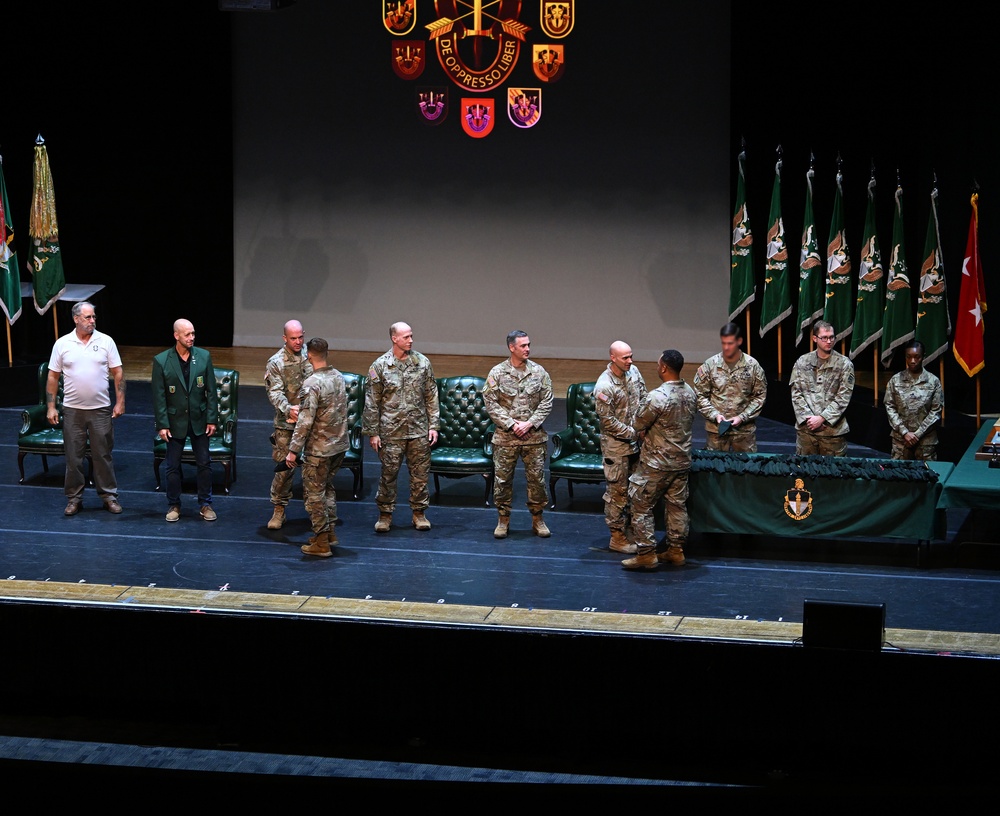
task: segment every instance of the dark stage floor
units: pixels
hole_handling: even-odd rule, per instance
[[[311,532],[300,500],[290,506],[290,522],[278,533],[265,529],[271,508],[266,495],[273,466],[269,449],[270,411],[261,387],[241,387],[239,431],[239,475],[228,496],[222,494],[221,469],[216,472],[216,523],[197,520],[192,479],[186,480],[184,514],[179,524],[165,523],[165,498],[154,490],[151,449],[152,423],[148,383],[129,385],[129,413],[118,421],[115,459],[124,513],[116,517],[102,511],[93,491],[86,492],[84,511],[74,518],[63,518],[62,459],[53,459],[47,476],[37,455],[27,457],[25,485],[17,485],[15,430],[20,417],[17,409],[0,409],[6,433],[0,475],[4,511],[0,529],[0,576],[17,581],[82,583],[413,602],[650,615],[679,615],[732,620],[801,621],[804,598],[885,604],[888,628],[1000,634],[1000,579],[995,548],[965,543],[965,513],[950,511],[947,540],[934,542],[919,564],[917,542],[884,539],[875,541],[812,540],[693,534],[686,567],[637,574],[620,569],[618,557],[607,550],[600,485],[578,485],[571,504],[563,481],[557,484],[558,510],[546,514],[554,536],[545,542],[531,535],[528,511],[515,511],[510,539],[493,540],[494,510],[482,507],[479,477],[442,481],[442,490],[428,514],[435,527],[422,534],[410,527],[408,507],[399,506],[391,534],[373,533],[378,460],[367,450],[364,492],[358,501],[350,500],[351,473],[341,472],[339,546],[333,559],[303,557],[297,548]],[[760,420],[761,451],[794,452],[794,431],[786,424]],[[549,431],[564,426],[564,403],[558,400]],[[519,468],[514,501],[523,503],[524,485]],[[852,444],[849,455],[876,455],[875,451]],[[399,492],[406,496],[405,468]]]

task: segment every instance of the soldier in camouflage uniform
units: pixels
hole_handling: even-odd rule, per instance
[[[274,429],[271,438],[273,460],[277,463],[285,461],[299,410],[299,393],[304,381],[313,372],[303,348],[304,331],[300,321],[290,320],[284,325],[283,334],[284,346],[267,361],[264,380],[267,395],[275,410]],[[268,529],[277,530],[285,523],[287,506],[292,494],[293,469],[274,474],[270,492],[273,514],[267,525]]]
[[[428,480],[432,445],[437,441],[440,422],[437,385],[430,361],[418,352],[412,351],[413,333],[409,324],[398,322],[390,327],[391,349],[376,360],[369,370],[363,422],[363,433],[369,436],[372,449],[379,455],[382,467],[376,501],[379,511],[379,518],[375,526],[375,532],[389,532],[397,495],[397,477],[404,458],[408,467],[410,483],[410,504],[413,526],[422,531],[432,529],[425,515],[429,502]]]
[[[627,535],[629,524],[628,501],[628,480],[638,462],[640,437],[633,427],[635,415],[646,394],[646,387],[641,374],[633,365],[632,348],[622,341],[615,341],[609,348],[610,363],[597,380],[594,390],[594,405],[600,421],[600,438],[606,489],[604,496],[605,520],[611,534],[608,549],[623,553],[636,553],[635,544],[628,541]]]
[[[742,330],[738,324],[728,323],[720,329],[722,352],[711,357],[699,368],[694,377],[693,386],[698,396],[698,410],[705,419],[706,447],[711,450],[757,453],[756,428],[755,421],[762,411],[766,398],[767,385],[764,370],[755,359],[741,350],[743,339]],[[725,434],[719,435],[719,422],[731,422],[731,427]]]
[[[532,515],[532,531],[541,538],[552,535],[541,514],[548,501],[544,473],[547,435],[542,426],[552,409],[553,397],[551,379],[542,367],[530,361],[530,339],[524,331],[512,331],[506,338],[511,357],[490,370],[483,393],[485,406],[496,427],[493,438],[495,475],[494,498],[499,518],[493,537],[500,539],[507,537],[511,510],[513,474],[518,457],[523,460],[527,482],[527,505]]]
[[[685,360],[679,351],[665,350],[658,361],[658,374],[662,384],[647,395],[635,419],[635,430],[645,434],[640,453],[640,463],[630,479],[629,498],[632,515],[633,538],[637,546],[636,555],[621,562],[625,569],[655,569],[662,563],[679,566],[685,563],[684,549],[690,529],[687,508],[689,471],[691,466],[692,428],[697,409],[697,396],[693,388],[680,378]],[[668,548],[660,553],[656,553],[654,509],[661,496],[664,500]]]
[[[892,458],[904,460],[936,460],[937,434],[936,428],[941,418],[944,405],[943,391],[939,378],[923,369],[924,347],[922,342],[915,340],[909,343],[905,350],[906,370],[898,373],[889,380],[886,388],[884,402],[891,429],[892,447]]]
[[[304,498],[314,535],[300,548],[304,554],[325,557],[332,555],[331,547],[338,543],[335,529],[336,509],[334,478],[349,446],[347,422],[347,398],[345,382],[341,373],[328,365],[328,343],[321,338],[312,338],[307,345],[308,360],[314,372],[303,383],[299,397],[299,412],[285,462],[291,469],[301,460]]]
[[[801,455],[816,454],[838,456],[846,456],[848,425],[845,414],[850,402],[855,382],[854,367],[850,360],[832,349],[836,332],[830,323],[818,319],[813,326],[813,334],[816,344],[816,350],[803,355],[795,363],[790,380],[791,398],[796,420],[796,454]]]

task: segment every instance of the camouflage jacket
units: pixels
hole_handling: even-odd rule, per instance
[[[924,369],[915,377],[907,370],[899,372],[890,379],[886,388],[884,402],[893,438],[901,442],[909,431],[925,442],[935,442],[937,438],[936,424],[940,421],[944,405],[943,391],[939,378]]]
[[[640,451],[640,461],[649,467],[664,471],[677,471],[690,469],[691,464],[692,428],[697,409],[697,395],[693,388],[682,379],[663,383],[647,395],[636,417],[634,430],[647,432]]]
[[[610,363],[597,380],[594,390],[594,405],[600,421],[602,455],[609,457],[622,457],[638,452],[637,433],[633,426],[636,414],[646,395],[647,391],[642,375],[635,366],[626,371],[624,377],[617,377]]]
[[[705,419],[705,430],[712,433],[718,433],[717,415],[722,414],[725,418],[740,416],[740,424],[731,429],[730,434],[746,433],[754,430],[756,418],[760,415],[766,399],[767,385],[765,371],[754,358],[744,352],[736,363],[729,366],[720,352],[705,361],[695,374],[693,385],[698,397],[698,410]]]
[[[347,419],[347,399],[345,383],[342,375],[337,369],[326,367],[313,372],[304,382],[299,397],[300,410],[289,448],[299,456],[332,457],[347,450],[349,446]]]
[[[505,446],[521,446],[547,443],[547,435],[542,426],[553,407],[553,392],[551,380],[545,369],[530,360],[526,361],[524,371],[520,371],[511,365],[509,359],[491,368],[483,394],[484,401],[488,414],[496,426],[493,438],[494,445]],[[519,438],[510,430],[517,421],[530,421],[533,427],[525,437]]]
[[[402,360],[397,360],[391,350],[375,360],[369,371],[363,418],[363,434],[370,436],[379,436],[386,439],[401,440],[428,436],[430,430],[440,429],[440,419],[437,384],[430,361],[420,353],[411,350]]]
[[[298,404],[301,387],[307,377],[312,374],[312,368],[304,351],[296,356],[283,346],[267,361],[264,380],[265,387],[268,398],[275,410],[274,427],[278,429],[291,430],[295,427],[295,423],[288,420],[288,412],[290,407]]]
[[[848,358],[833,350],[829,359],[825,361],[820,360],[817,351],[803,354],[795,363],[790,379],[790,392],[797,428],[817,436],[841,436],[847,434],[849,429],[845,414],[851,399],[855,382],[854,366]],[[812,415],[822,416],[826,422],[818,429],[810,432],[804,425],[806,418]]]

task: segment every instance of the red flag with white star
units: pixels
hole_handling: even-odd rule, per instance
[[[953,349],[956,360],[971,378],[984,368],[984,328],[983,313],[987,311],[983,274],[979,252],[978,237],[978,193],[971,196],[972,211],[967,246],[963,262],[956,330]]]

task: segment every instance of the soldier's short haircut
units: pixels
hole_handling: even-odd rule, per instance
[[[923,358],[925,355],[925,349],[924,344],[919,340],[913,339],[905,345],[904,355],[912,350],[913,351],[917,351]]]
[[[665,366],[680,375],[684,365],[684,358],[680,352],[674,349],[668,349],[663,352],[660,359]]]
[[[729,322],[720,328],[720,337],[725,337],[732,336],[740,340],[743,336],[742,330],[739,324],[733,322]]]
[[[326,340],[318,337],[314,337],[307,342],[307,350],[315,356],[326,357],[328,353],[329,346]]]
[[[508,348],[516,344],[517,339],[528,336],[526,332],[519,330],[512,330],[507,336],[506,340]]]
[[[825,320],[819,319],[814,322],[812,328],[812,333],[814,336],[818,336],[819,332],[824,329],[829,329],[832,333],[836,334],[836,332],[833,325]]]
[[[87,301],[79,301],[72,306],[71,313],[73,317],[75,317],[80,315],[84,307],[89,307],[94,310],[93,304]]]

